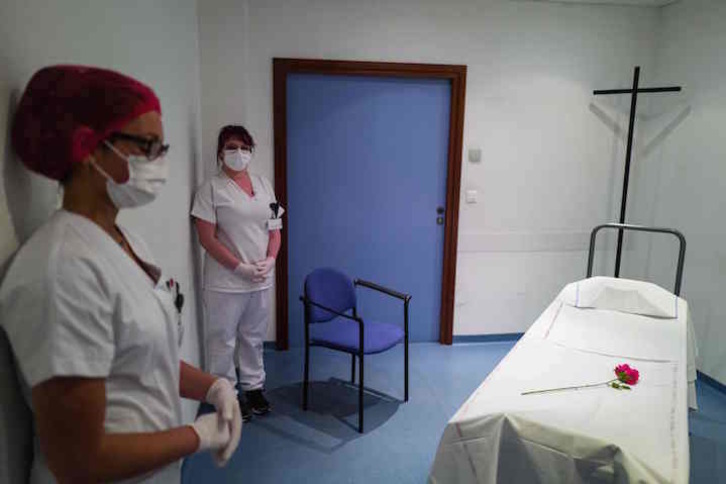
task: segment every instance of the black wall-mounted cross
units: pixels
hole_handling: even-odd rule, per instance
[[[652,93],[679,92],[683,89],[680,86],[670,87],[641,88],[639,85],[640,77],[640,67],[636,66],[634,71],[633,84],[632,89],[596,90],[592,93],[595,95],[608,95],[631,94],[631,102],[629,128],[628,133],[626,155],[622,193],[620,216],[619,223],[625,223],[625,218],[632,153],[638,95],[639,93]],[[623,237],[623,230],[618,230],[618,237],[615,268],[615,278],[619,277],[620,271]]]

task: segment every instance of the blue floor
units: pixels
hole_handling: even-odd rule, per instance
[[[208,455],[193,456],[184,463],[183,483],[287,483],[425,483],[442,432],[447,422],[463,402],[513,346],[513,342],[461,344],[446,346],[430,343],[412,344],[410,351],[410,401],[405,404],[398,401],[403,398],[403,349],[399,348],[366,359],[366,387],[382,393],[367,393],[365,400],[366,433],[362,435],[357,432],[357,390],[346,382],[350,377],[350,358],[346,355],[315,347],[311,353],[312,380],[310,410],[304,413],[300,408],[302,365],[302,350],[296,349],[285,352],[266,351],[267,395],[274,408],[272,413],[245,424],[239,449],[226,468],[217,469]],[[690,415],[691,445],[691,483],[726,483],[726,443],[726,395],[704,384],[698,384],[699,411]]]

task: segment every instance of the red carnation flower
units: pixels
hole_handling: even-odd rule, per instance
[[[631,367],[627,364],[622,364],[617,366],[614,370],[617,377],[620,382],[630,385],[634,385],[638,382],[639,378],[639,373],[637,369]]]

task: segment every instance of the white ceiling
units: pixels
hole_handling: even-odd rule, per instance
[[[640,6],[659,7],[674,3],[680,0],[512,0],[516,1],[545,2],[550,3],[565,3],[588,4],[597,4],[620,5]]]

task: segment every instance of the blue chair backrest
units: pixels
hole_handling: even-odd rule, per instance
[[[315,302],[342,313],[355,308],[356,304],[355,290],[352,281],[343,273],[331,268],[321,268],[313,271],[305,278],[304,292],[306,297]],[[336,315],[315,306],[311,306],[309,322],[314,323],[328,321],[336,317]]]

